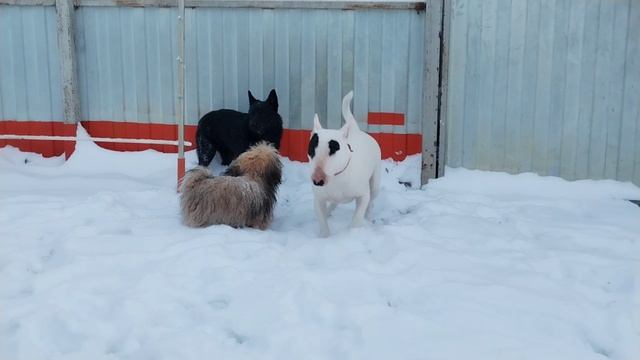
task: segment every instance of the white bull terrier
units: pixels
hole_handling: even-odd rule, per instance
[[[351,228],[361,226],[365,217],[369,215],[372,201],[377,193],[380,184],[381,151],[377,142],[368,134],[360,130],[356,121],[350,109],[350,103],[353,97],[353,90],[344,97],[342,104],[342,115],[345,120],[345,124],[340,130],[323,129],[316,113],[314,117],[314,126],[308,147],[308,154],[313,170],[311,178],[313,183],[315,213],[320,224],[320,235],[324,237],[328,236],[330,232],[327,217],[339,203],[345,203],[356,200],[356,208],[351,224]]]

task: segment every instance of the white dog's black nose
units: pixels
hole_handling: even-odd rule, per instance
[[[323,186],[324,184],[324,180],[316,181],[314,179],[313,184],[316,186]]]

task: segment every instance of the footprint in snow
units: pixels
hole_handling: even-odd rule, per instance
[[[216,298],[218,299],[213,299],[209,301],[208,300],[208,305],[212,308],[216,310],[222,310],[226,309],[229,305],[229,301],[227,299],[223,298]]]
[[[240,334],[231,329],[227,330],[227,335],[232,339],[238,344],[244,344],[246,341],[247,343],[248,338],[247,336]]]

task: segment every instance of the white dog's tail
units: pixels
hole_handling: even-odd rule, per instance
[[[342,107],[342,115],[346,123],[358,129],[360,129],[359,128],[356,121],[354,116],[350,109],[350,104],[353,98],[353,91],[351,91],[343,98]]]

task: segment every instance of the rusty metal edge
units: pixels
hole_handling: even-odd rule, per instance
[[[421,178],[421,185],[427,184],[429,180],[437,177],[438,141],[438,132],[440,109],[440,85],[441,63],[440,53],[441,49],[440,34],[442,30],[442,18],[443,0],[428,0],[428,12],[424,19],[425,23],[424,34],[423,38],[424,44],[424,52],[423,59],[424,63],[423,78],[423,108],[422,131],[422,155]]]

